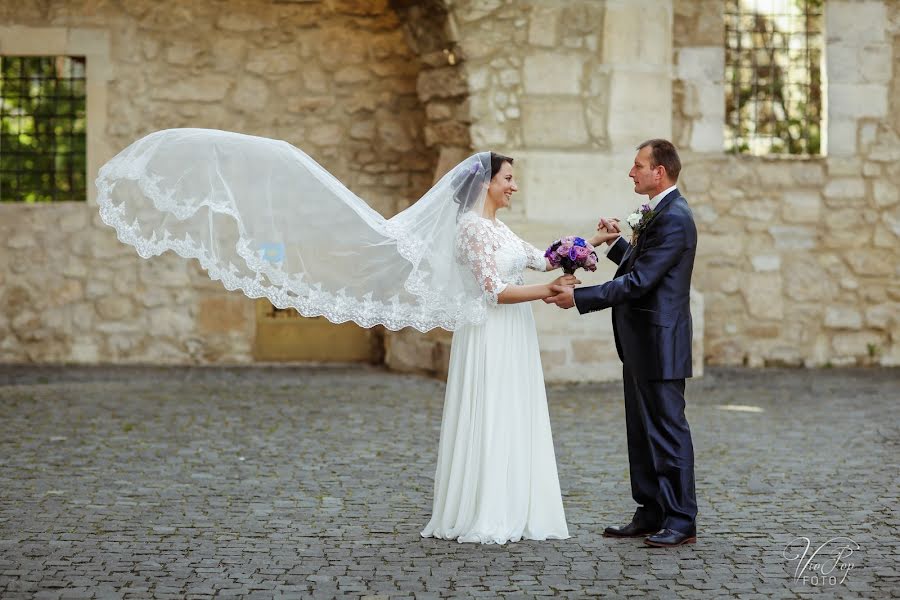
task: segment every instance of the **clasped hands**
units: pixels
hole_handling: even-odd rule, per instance
[[[574,307],[574,286],[581,283],[574,275],[564,275],[553,281],[549,287],[551,294],[542,300],[548,304],[554,304],[563,309],[568,309]],[[593,236],[589,241],[595,247],[605,242],[611,244],[622,234],[618,219],[612,218],[601,218],[597,228],[598,233]]]

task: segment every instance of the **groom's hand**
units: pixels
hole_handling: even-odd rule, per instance
[[[555,304],[559,307],[565,309],[571,308],[575,305],[574,300],[574,287],[555,285],[551,285],[550,288],[554,295],[544,299],[544,302],[550,304]]]
[[[615,218],[607,218],[601,217],[600,221],[598,224],[597,230],[599,231],[603,230],[609,233],[621,233],[621,228],[619,224],[619,219]]]

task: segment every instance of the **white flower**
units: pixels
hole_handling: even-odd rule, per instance
[[[633,212],[626,217],[626,221],[630,228],[634,228],[641,222],[642,216],[640,212]]]

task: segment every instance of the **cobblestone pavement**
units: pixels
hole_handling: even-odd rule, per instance
[[[698,544],[669,550],[646,548],[641,541],[602,538],[603,526],[627,522],[633,509],[628,478],[620,384],[550,386],[549,393],[559,468],[571,540],[483,546],[420,538],[418,532],[428,519],[443,394],[441,382],[366,368],[129,368],[101,369],[0,366],[0,598],[14,598],[386,597],[612,596],[777,598],[782,597],[900,597],[900,482],[900,373],[896,370],[710,370],[706,377],[688,383],[688,416],[694,434],[700,511]],[[827,544],[798,579],[790,555],[804,549],[791,542],[803,535],[811,540],[807,558],[830,537],[847,536],[861,547],[834,568],[837,543]]]

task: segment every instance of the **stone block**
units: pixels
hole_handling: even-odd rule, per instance
[[[827,129],[828,134],[827,143],[827,151],[829,155],[834,157],[843,156],[854,156],[857,152],[857,137],[858,123],[855,119],[846,117],[840,118],[835,116],[829,119]]]
[[[608,123],[609,119],[608,106],[605,98],[601,97],[590,97],[585,100],[585,116],[589,133],[594,143],[600,145],[605,146],[608,135]]]
[[[287,112],[301,114],[326,112],[336,105],[336,101],[334,95],[312,96],[303,96],[288,99],[286,105]],[[374,110],[375,106],[375,101],[370,97],[363,96],[355,99],[347,105],[347,110],[352,113],[364,110]]]
[[[147,311],[146,316],[149,320],[149,332],[154,336],[164,337],[177,340],[184,339],[193,333],[195,326],[195,319],[179,309],[172,307],[161,307]],[[213,318],[221,319],[223,315],[216,315]]]
[[[848,45],[861,45],[885,41],[887,20],[886,2],[878,0],[829,0],[825,12],[825,29],[829,46],[836,43],[840,43]]]
[[[681,79],[710,84],[722,82],[724,77],[724,63],[725,55],[723,47],[702,46],[704,47],[684,47],[676,49],[676,76]]]
[[[359,16],[376,16],[384,14],[388,9],[389,0],[330,0],[328,4],[330,9],[336,12]]]
[[[852,306],[827,306],[826,310],[824,323],[826,327],[834,329],[851,329],[856,330],[862,328],[863,320],[862,315],[859,310]]]
[[[198,65],[199,59],[202,55],[204,51],[203,46],[196,42],[189,40],[180,40],[172,43],[165,51],[165,58],[168,63],[179,66],[185,66]]]
[[[245,66],[246,70],[252,73],[267,76],[282,76],[297,71],[301,64],[301,59],[298,53],[293,51],[277,49],[275,50],[262,50],[251,52]]]
[[[632,70],[622,70],[616,69],[611,74],[609,109],[609,139],[614,149],[633,148],[642,141],[652,138],[670,138],[672,130],[672,103],[671,84],[667,73],[652,74],[644,72],[639,76]]]
[[[826,170],[823,161],[819,160],[815,161],[805,161],[790,162],[790,170],[793,182],[803,186],[820,187],[825,177]]]
[[[774,216],[780,204],[773,199],[765,198],[749,198],[735,203],[730,214],[749,219],[770,222]]]
[[[470,92],[479,92],[487,89],[492,80],[492,71],[486,66],[473,66],[468,68],[466,72],[467,78],[468,88]]]
[[[751,261],[753,268],[756,272],[776,272],[780,271],[781,265],[781,259],[779,255],[774,255],[761,254],[752,256]]]
[[[846,262],[850,265],[852,271],[858,275],[873,276],[898,277],[898,263],[895,251],[883,249],[871,249],[864,252],[849,252],[845,257]]]
[[[310,129],[306,137],[308,141],[314,144],[322,146],[336,146],[340,143],[343,132],[341,127],[332,123],[323,123]]]
[[[269,94],[268,87],[265,82],[260,79],[253,77],[243,77],[237,81],[231,95],[232,104],[238,109],[245,112],[252,113],[263,112],[267,102]]]
[[[505,146],[509,144],[509,133],[506,128],[496,123],[486,122],[482,124],[475,123],[471,126],[470,131],[472,138],[472,144],[477,148],[492,147],[497,148]]]
[[[67,233],[71,233],[83,230],[89,226],[89,216],[87,211],[87,207],[77,207],[79,208],[64,215],[60,218],[59,225],[60,231]]]
[[[201,335],[223,333],[247,333],[252,329],[254,316],[253,301],[242,296],[232,294],[226,295],[222,294],[201,299],[199,303],[196,324],[197,330]]]
[[[417,92],[421,101],[426,102],[435,98],[450,98],[464,96],[469,92],[466,80],[461,70],[457,67],[444,67],[444,68],[424,70],[419,74],[417,82]]]
[[[604,214],[623,217],[642,201],[633,191],[633,184],[627,176],[634,156],[633,150],[620,154],[611,154],[596,152],[549,151],[523,150],[515,153],[517,171],[525,213],[529,221],[558,225],[554,235],[563,235],[568,231],[580,231],[589,232],[595,229],[598,215]],[[561,211],[559,202],[565,202],[566,211]]]
[[[884,342],[882,335],[874,332],[862,331],[857,332],[838,333],[833,336],[832,341],[832,348],[837,358],[846,357],[851,357],[859,359],[864,359],[869,357],[872,352],[877,352],[879,348],[883,348]]]
[[[859,52],[860,63],[855,67],[863,82],[883,84],[889,84],[893,75],[892,70],[892,46],[888,43],[863,46]]]
[[[523,79],[525,94],[575,95],[580,93],[582,88],[583,68],[583,58],[578,55],[559,52],[541,51],[527,55],[524,60],[523,71]]]
[[[58,27],[0,26],[0,53],[7,55],[21,55],[25,56],[32,55],[42,56],[51,55],[66,55],[68,47],[69,28]]]
[[[725,112],[724,85],[717,82],[698,82],[693,85],[696,95],[697,110],[703,119],[718,120],[720,129],[725,129],[722,125],[725,121]]]
[[[85,297],[85,291],[82,282],[78,280],[66,279],[54,286],[50,293],[49,302],[50,307],[56,308],[79,301]]]
[[[867,307],[865,311],[865,322],[867,326],[885,330],[889,330],[894,327],[900,319],[900,304],[896,303],[883,303]]]
[[[894,183],[883,179],[873,182],[873,195],[876,206],[883,208],[889,207],[895,205],[900,199],[900,191]]]
[[[866,187],[865,180],[861,178],[842,178],[831,179],[824,187],[823,194],[826,199],[837,199],[841,200],[854,199],[864,199],[866,192]]]
[[[233,80],[228,76],[215,74],[201,74],[190,78],[176,80],[169,85],[153,86],[150,96],[155,100],[164,100],[180,102],[188,101],[205,102],[216,102],[224,99]]]
[[[645,66],[658,66],[668,68],[672,61],[672,34],[673,12],[671,0],[611,0],[606,3],[606,13],[604,17],[603,48],[602,52],[603,62],[610,64],[637,64]]]
[[[691,123],[691,135],[689,144],[690,149],[696,152],[721,152],[724,147],[724,135],[723,120],[716,118],[704,118],[696,120]]]
[[[834,119],[861,118],[867,117],[876,118],[882,118],[888,116],[888,87],[884,84],[862,84],[836,83],[827,86],[828,97],[829,117]]]
[[[409,124],[403,121],[395,119],[382,118],[378,123],[377,130],[378,140],[387,148],[401,152],[408,152],[414,147],[415,143],[414,139],[409,129]]]
[[[212,60],[213,68],[217,71],[226,71],[231,72],[244,62],[244,57],[248,50],[248,44],[244,39],[236,38],[218,37],[211,41],[211,46],[210,53]]]
[[[802,190],[786,191],[783,197],[783,205],[781,215],[783,220],[789,223],[814,223],[818,222],[821,212],[822,199],[819,191]]]
[[[749,315],[754,318],[767,320],[776,319],[782,319],[784,315],[782,291],[782,279],[780,274],[748,274],[742,281],[741,290]]]
[[[722,256],[737,257],[741,255],[743,251],[743,244],[739,236],[727,234],[721,234],[705,233],[698,239],[697,252],[700,257],[718,257]]]
[[[425,125],[425,144],[430,147],[437,144],[444,144],[454,146],[463,146],[468,144],[470,140],[469,127],[466,125],[457,121],[447,121]]]
[[[769,228],[773,238],[775,238],[775,247],[781,250],[808,250],[815,247],[818,234],[817,230],[812,227],[796,226],[776,225]]]
[[[353,84],[365,82],[373,79],[372,71],[360,65],[349,65],[338,70],[333,76],[335,82],[343,84]]]
[[[232,10],[224,10],[219,17],[216,24],[219,28],[224,30],[242,33],[259,31],[273,24],[262,19],[259,15],[251,13]]]
[[[71,28],[67,30],[67,43],[66,54],[75,55],[83,55],[89,57],[89,63],[91,57],[102,56],[108,56],[110,52],[110,34],[108,30],[97,28]]]
[[[69,352],[69,356],[67,360],[73,362],[81,364],[97,364],[100,360],[100,353],[97,344],[91,341],[83,340],[72,344]]]
[[[120,296],[108,296],[98,299],[95,305],[97,312],[101,319],[112,322],[122,321],[134,317],[133,311],[134,307],[130,299]]]
[[[555,7],[537,7],[532,12],[529,19],[528,34],[528,43],[535,46],[552,47],[557,44],[558,37],[557,30],[559,14]]]
[[[589,139],[582,101],[575,99],[523,99],[521,103],[522,116],[521,121],[523,139],[530,148],[544,148],[581,146],[588,143]]]
[[[826,56],[826,66],[829,82],[829,84],[846,83],[861,83],[862,81],[860,74],[860,48],[855,45],[843,43],[834,43],[828,45]]]
[[[440,153],[434,175],[433,181],[436,182],[454,167],[472,153],[466,148],[441,147]]]
[[[877,139],[878,125],[874,122],[863,122],[859,128],[859,146],[863,153],[866,153]],[[876,163],[865,163],[874,165]]]

